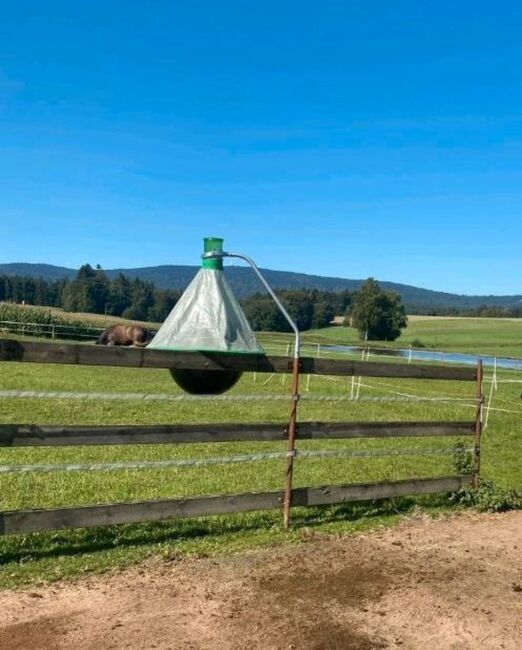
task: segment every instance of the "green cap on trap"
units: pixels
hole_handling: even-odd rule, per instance
[[[214,252],[215,251],[219,252],[223,252],[223,239],[216,237],[208,237],[204,239],[204,253]],[[219,270],[223,270],[223,257],[214,257],[212,258],[203,258],[202,263],[202,267],[208,269]]]

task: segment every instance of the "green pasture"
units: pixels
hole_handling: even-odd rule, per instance
[[[149,524],[44,533],[0,538],[0,586],[14,586],[125,566],[151,556],[172,558],[182,554],[209,554],[301,539],[303,528],[317,533],[347,532],[390,523],[417,507],[433,513],[449,506],[445,497],[428,497],[383,503],[295,510],[290,535],[281,532],[280,512],[268,512]],[[284,460],[187,468],[57,473],[0,474],[0,510],[60,506],[281,489],[283,484]],[[285,401],[213,401],[153,402],[1,398],[0,421],[6,423],[71,424],[229,422],[286,422],[289,404]],[[359,401],[325,402],[303,399],[299,406],[300,420],[352,421],[421,420],[473,420],[475,383],[362,378]],[[166,370],[112,368],[14,363],[0,363],[0,389],[157,393],[180,393]],[[101,446],[0,449],[0,464],[81,463],[226,456],[261,451],[284,451],[285,442],[277,443],[251,443]],[[332,484],[455,474],[453,456],[420,456],[416,457],[297,459],[294,486]],[[483,474],[505,488],[522,488],[521,384],[500,382],[492,406],[505,410],[492,411],[483,442]],[[452,448],[457,439],[428,439],[325,441],[302,441],[299,449],[401,449]],[[289,395],[288,378],[247,373],[228,395]],[[347,396],[351,390],[351,378],[302,377],[303,396]],[[460,398],[449,402],[365,401],[367,397],[401,397],[397,394]],[[284,343],[269,343],[275,337],[262,337],[269,351],[284,351]],[[499,372],[500,380],[522,379],[522,373]],[[485,393],[489,390],[487,371]]]
[[[497,356],[522,357],[522,319],[482,318],[420,318],[413,316],[400,338],[393,343],[379,342],[369,342],[376,347],[388,346],[393,347],[420,347],[419,343],[428,349],[463,352]],[[307,331],[302,335],[305,342],[333,343],[357,345],[362,344],[355,328],[339,326]]]

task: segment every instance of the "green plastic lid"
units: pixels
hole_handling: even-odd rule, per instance
[[[204,252],[206,253],[216,251],[223,252],[223,239],[216,237],[208,237],[204,239]],[[223,257],[216,257],[214,258],[203,258],[202,263],[202,267],[208,269],[219,270],[223,270]]]

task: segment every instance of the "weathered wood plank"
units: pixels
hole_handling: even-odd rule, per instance
[[[331,486],[312,488],[298,488],[293,491],[292,506],[313,506],[348,502],[372,500],[405,496],[451,492],[456,491],[467,485],[471,484],[472,476],[455,476],[429,479],[417,479],[389,482]]]
[[[253,371],[261,373],[289,373],[292,361],[289,357],[275,356],[201,352],[186,352],[140,349],[136,348],[95,346],[84,344],[62,344],[43,342],[18,341],[10,339],[0,339],[0,361],[11,361],[133,367],[183,369],[213,371],[234,370]],[[338,360],[304,357],[301,360],[301,371],[306,374],[408,378],[475,381],[477,370],[473,367],[455,367],[342,360]]]
[[[252,493],[151,501],[36,510],[23,510],[0,513],[0,534],[14,534],[48,530],[143,522],[244,512],[279,508],[282,503],[283,492]],[[292,490],[292,506],[309,506],[369,500],[411,495],[449,492],[457,490],[469,483],[471,477],[461,476],[376,483],[317,487],[305,487]]]
[[[211,443],[239,441],[278,441],[286,438],[286,424],[259,423],[247,424],[222,423],[216,424],[131,425],[79,426],[50,425],[0,424],[0,447],[92,445],[152,444],[183,443]],[[474,436],[474,422],[335,422],[300,422],[297,429],[297,439],[330,439],[453,436]]]
[[[11,339],[0,339],[0,361],[19,361],[28,362],[132,367],[186,369],[216,371],[227,370],[240,370],[262,372],[288,372],[288,357],[274,357],[275,363],[263,354],[247,354],[241,355],[225,353],[199,352],[186,352],[112,346],[96,346],[85,344],[72,344],[26,341],[19,341]]]
[[[302,372],[306,374],[377,377],[445,380],[476,381],[476,367],[457,367],[426,365],[406,364],[379,362],[367,362],[343,360],[335,360],[320,358],[304,358]]]
[[[155,444],[178,443],[205,443],[243,441],[269,441],[285,439],[285,424],[204,424],[144,425],[71,426],[51,425],[32,425],[14,424],[0,425],[0,447],[89,445]]]
[[[425,437],[446,436],[474,436],[474,422],[468,421],[451,421],[447,422],[436,421],[432,422],[306,422],[298,423],[297,439],[338,439],[361,438]]]
[[[0,533],[6,534],[68,528],[78,528],[125,523],[132,523],[194,517],[256,510],[275,509],[282,503],[280,492],[271,492],[269,493],[251,493],[233,495],[161,500],[138,502],[50,509],[7,512],[0,516]]]

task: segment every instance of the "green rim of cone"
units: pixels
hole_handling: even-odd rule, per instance
[[[235,354],[239,355],[262,356],[266,356],[266,354],[262,348],[258,351],[246,350],[221,350],[209,348],[195,348],[175,347],[159,346],[152,349],[159,350],[177,352],[200,352],[204,353],[227,354],[233,355]]]

